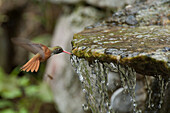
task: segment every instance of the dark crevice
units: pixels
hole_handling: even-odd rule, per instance
[[[7,66],[8,68],[5,67],[5,71],[8,73],[10,73],[12,70],[14,51],[14,47],[12,46],[14,46],[11,41],[11,38],[16,37],[17,37],[18,28],[20,28],[17,26],[20,26],[20,22],[22,18],[22,14],[23,14],[25,7],[26,9],[25,5],[21,7],[18,7],[7,12],[6,12],[5,16],[6,15],[8,19],[8,21],[7,21],[3,23],[2,22],[2,27],[4,30],[7,38],[7,42],[8,48],[5,50],[9,51],[7,52],[7,56],[9,60],[7,60]]]

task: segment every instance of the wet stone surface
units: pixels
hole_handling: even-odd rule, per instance
[[[124,10],[116,12],[113,16],[102,22],[86,27],[83,31],[78,33],[74,35],[72,43],[72,52],[73,54],[71,58],[72,64],[79,76],[79,78],[82,84],[82,89],[85,94],[86,102],[83,106],[84,110],[91,109],[91,111],[95,113],[102,112],[112,113],[116,112],[123,113],[131,112],[135,113],[148,112],[153,112],[168,113],[169,107],[166,100],[170,97],[166,93],[170,79],[170,25],[169,27],[170,20],[169,16],[170,12],[169,8],[169,4],[164,0],[166,2],[147,2],[142,4],[128,5]]]
[[[92,60],[96,59],[102,62],[109,62],[118,63],[123,65],[127,65],[130,67],[134,68],[137,73],[144,75],[152,75],[150,76],[158,75],[162,75],[167,77],[170,76],[170,26],[152,26],[130,27],[122,27],[116,26],[112,27],[106,26],[99,26],[95,28],[86,29],[83,31],[74,35],[74,37],[72,43],[73,48],[72,53],[78,57],[80,58],[84,58],[89,61],[94,61]]]

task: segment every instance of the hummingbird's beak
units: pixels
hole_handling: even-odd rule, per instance
[[[71,54],[70,52],[64,51],[63,50],[64,53]]]

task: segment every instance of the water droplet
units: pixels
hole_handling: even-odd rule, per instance
[[[141,42],[141,44],[144,44],[144,42]]]
[[[117,82],[114,83],[116,84],[114,85],[119,86],[119,83]]]
[[[115,34],[113,33],[109,33],[110,36],[113,36]]]
[[[159,104],[158,108],[161,109],[161,104]]]
[[[86,89],[83,89],[83,92],[86,93]]]
[[[144,35],[140,35],[136,36],[136,38],[142,38],[143,36]]]
[[[87,104],[83,104],[82,107],[84,111],[87,111],[89,109]]]
[[[164,102],[162,100],[158,103],[162,104]]]
[[[138,113],[142,113],[142,109],[141,111],[139,108]]]
[[[106,83],[105,82],[105,80],[101,81],[102,84]]]
[[[138,106],[136,105],[138,104],[133,104],[134,107]]]
[[[109,83],[105,84],[108,86],[109,86]]]
[[[81,74],[79,77],[80,81],[83,81],[83,76]]]
[[[154,104],[151,104],[152,107],[154,107]]]

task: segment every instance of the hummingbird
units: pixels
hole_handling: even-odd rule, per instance
[[[71,53],[63,50],[60,46],[56,46],[51,48],[39,43],[34,43],[26,39],[17,38],[13,38],[11,39],[13,43],[18,45],[22,47],[32,53],[36,55],[30,59],[27,63],[20,68],[22,72],[23,71],[30,72],[28,71],[35,72],[33,71],[37,72],[39,68],[40,64],[40,62],[43,62],[50,58],[53,55],[58,54],[63,52],[68,54],[72,54]]]

